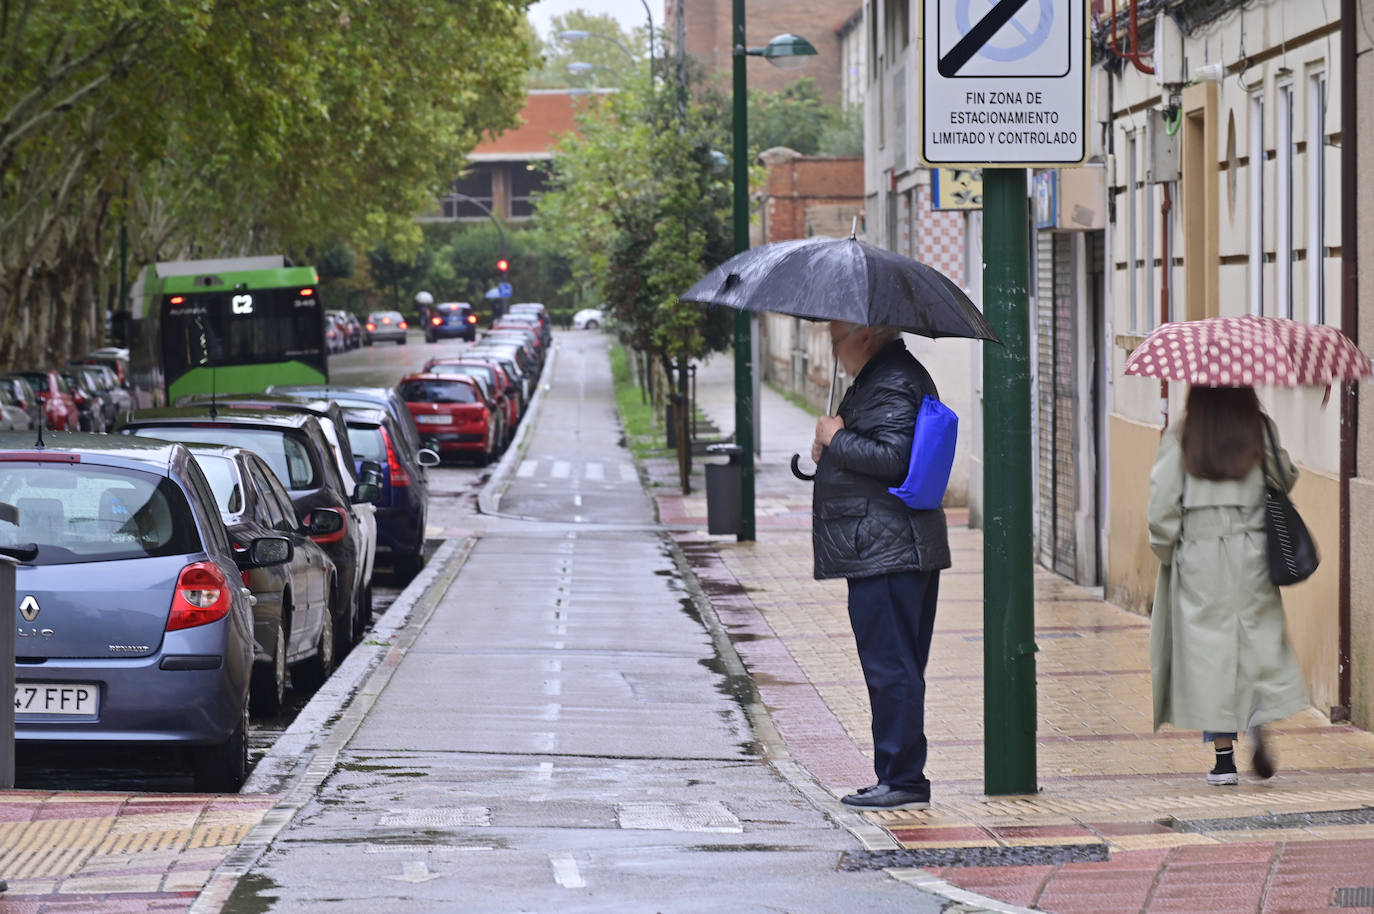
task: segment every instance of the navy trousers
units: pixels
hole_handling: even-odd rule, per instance
[[[929,790],[930,783],[923,772],[928,750],[924,728],[925,670],[929,654],[938,593],[939,571],[899,573],[849,580],[848,610],[871,703],[877,782],[899,789]]]

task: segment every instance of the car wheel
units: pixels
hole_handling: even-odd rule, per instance
[[[334,653],[336,663],[341,661],[347,654],[354,642],[354,634],[356,626],[357,595],[355,591],[354,597],[343,610],[342,615],[333,617]]]
[[[284,630],[279,620],[274,629],[273,657],[268,663],[255,664],[250,687],[251,708],[254,713],[260,716],[276,716],[283,707],[287,676],[286,657],[286,640]]]
[[[594,320],[588,320],[585,325],[585,329],[592,330],[596,330],[599,326],[597,321],[593,319]]]
[[[326,607],[315,653],[310,657],[292,666],[291,675],[293,688],[311,694],[318,690],[327,680],[334,667],[335,641],[332,613]]]
[[[432,344],[436,342],[436,337],[431,334],[426,333],[424,338],[426,343]]]
[[[372,621],[372,586],[370,581],[363,589],[358,600],[358,610],[355,619],[354,643],[361,641],[364,634]]]
[[[238,721],[228,740],[218,745],[194,747],[193,758],[195,789],[204,792],[236,793],[243,786],[248,770],[248,749],[249,705],[245,700]]]
[[[370,338],[363,341],[363,345],[369,347],[373,346],[373,342]]]
[[[404,336],[396,341],[398,345],[404,345],[407,343],[407,339]]]

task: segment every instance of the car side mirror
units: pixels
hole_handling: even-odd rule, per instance
[[[418,450],[417,455],[417,459],[420,466],[427,468],[437,466],[441,463],[440,455],[435,451],[429,448],[425,447]]]
[[[360,482],[355,488],[352,499],[352,502],[356,504],[371,503],[377,501],[381,493],[380,487],[376,484],[371,482]]]
[[[380,485],[382,477],[382,470],[379,462],[371,460],[364,460],[360,462],[359,471],[359,477],[361,481]]]
[[[236,555],[236,564],[242,569],[246,570],[251,568],[264,567],[282,564],[291,561],[294,555],[294,545],[284,536],[267,536],[254,539],[245,551]]]
[[[304,533],[313,537],[334,534],[343,529],[344,519],[340,512],[335,510],[316,510],[311,513],[309,523],[305,525]]]

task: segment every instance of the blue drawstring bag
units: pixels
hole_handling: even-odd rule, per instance
[[[934,396],[926,395],[917,415],[907,478],[901,485],[887,490],[915,510],[927,510],[941,507],[954,459],[957,436],[958,419],[956,414]]]

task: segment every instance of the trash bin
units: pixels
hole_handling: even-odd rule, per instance
[[[738,534],[741,526],[741,491],[742,481],[741,448],[734,444],[714,444],[707,447],[708,454],[728,456],[728,463],[708,463],[705,467],[705,475],[708,521],[708,533],[713,535]]]

